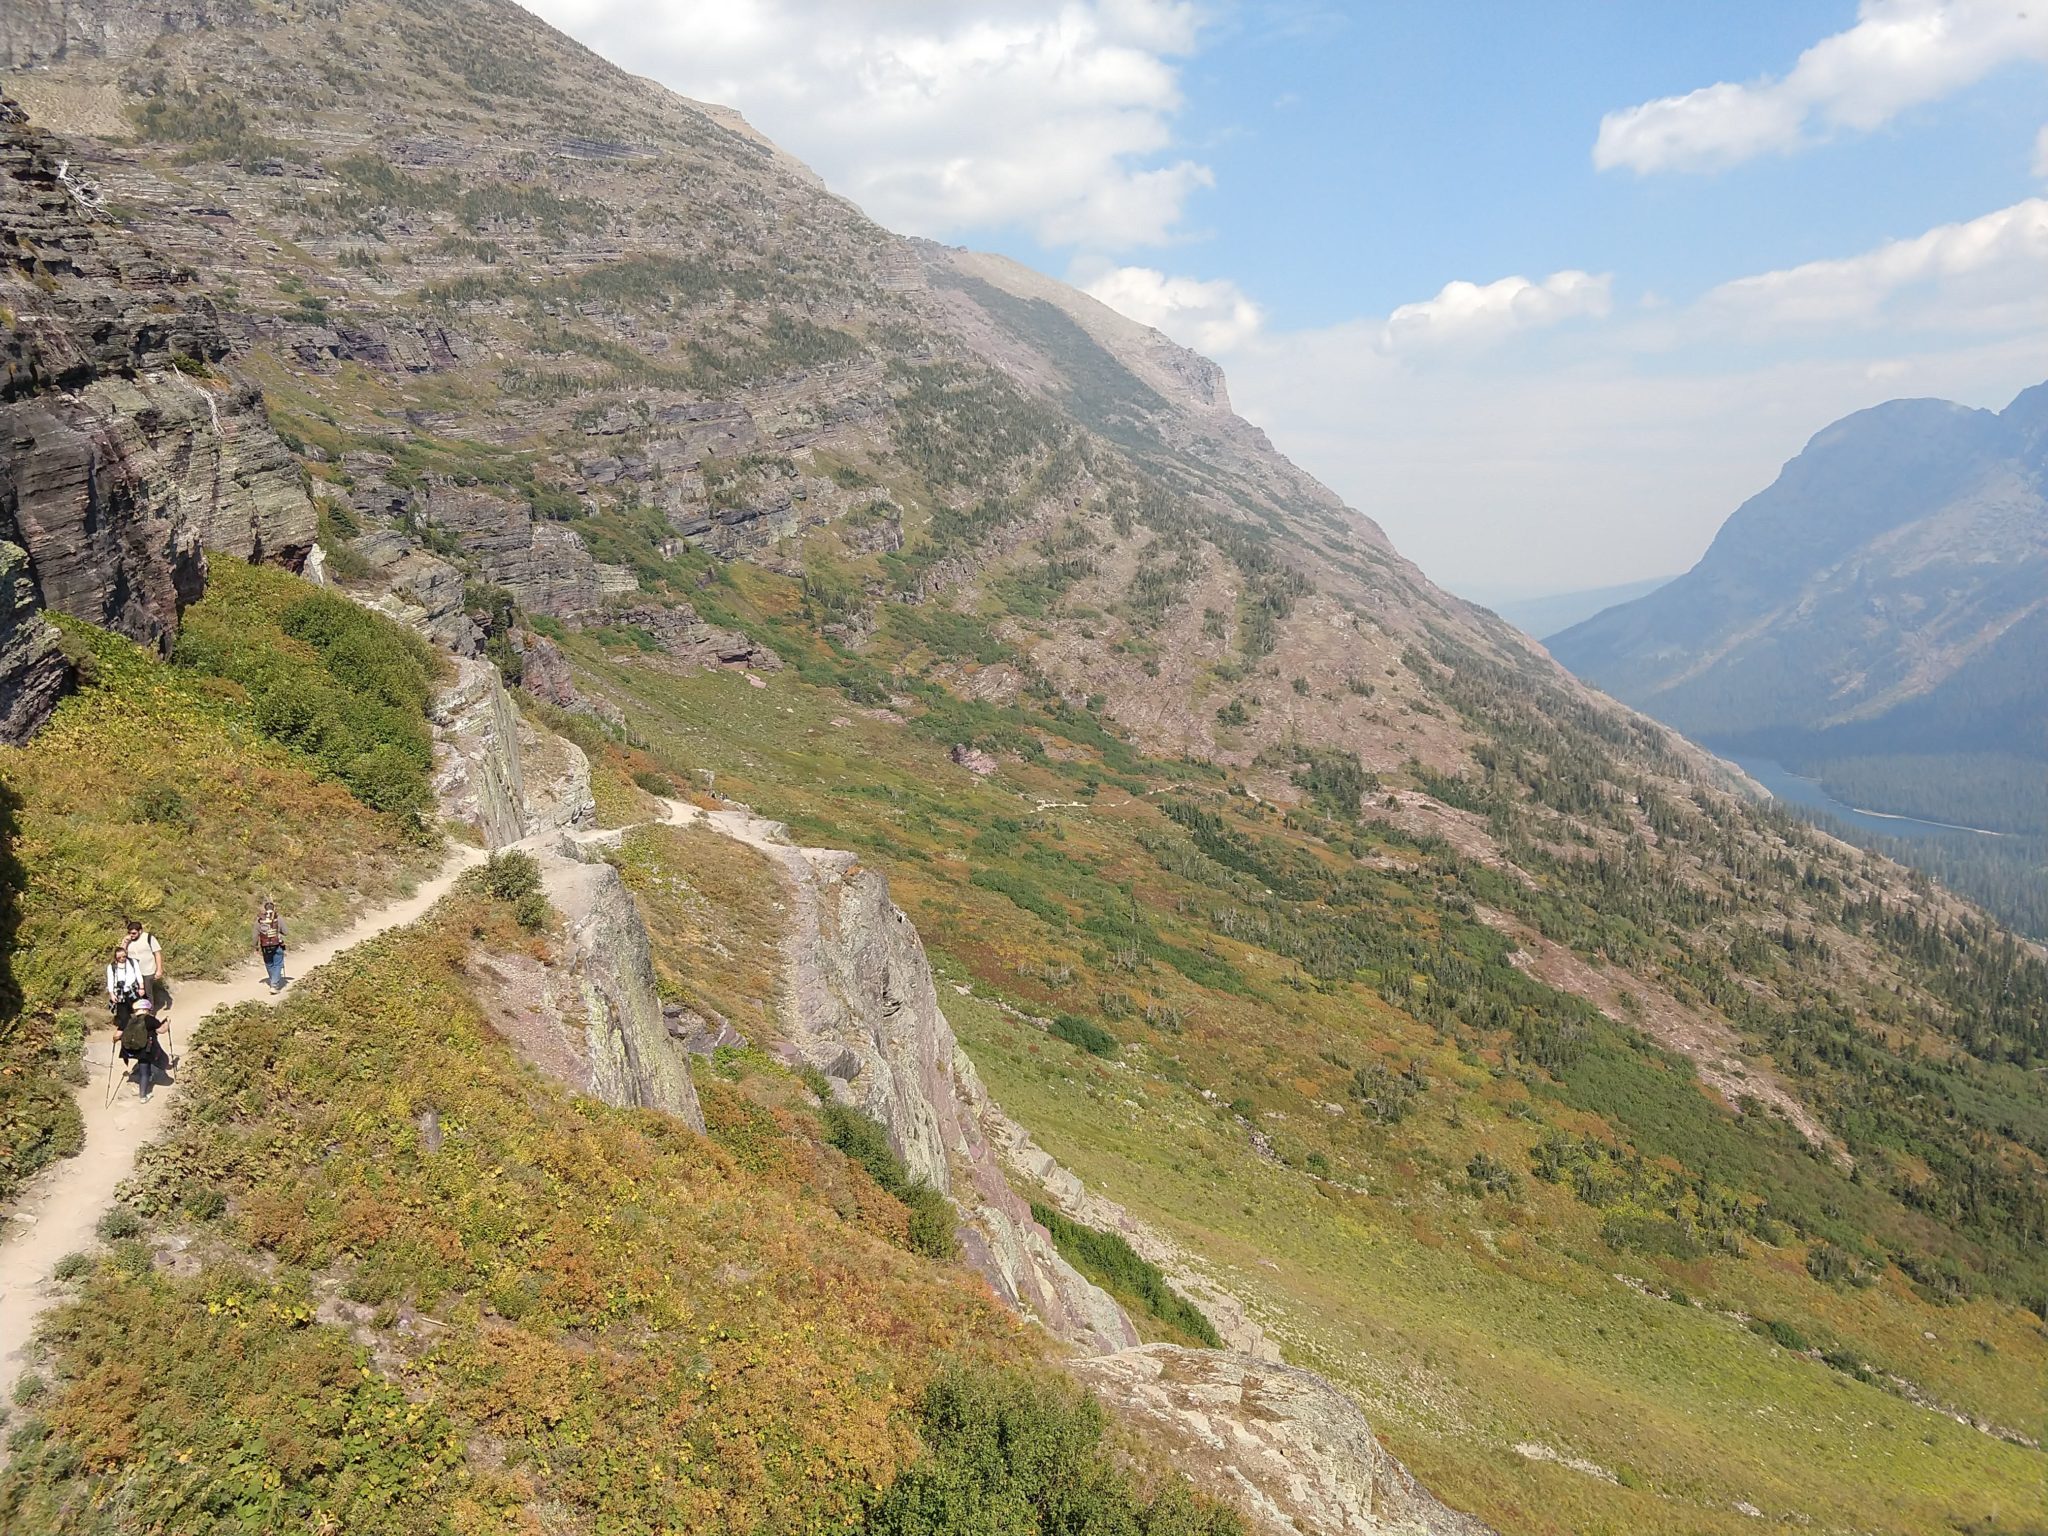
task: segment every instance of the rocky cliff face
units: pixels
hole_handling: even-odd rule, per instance
[[[444,813],[475,828],[487,847],[496,849],[551,830],[588,824],[594,814],[588,759],[574,743],[534,727],[521,717],[494,664],[472,657],[455,658],[455,679],[435,702],[433,718],[439,762],[435,788]]]
[[[634,899],[615,867],[574,857],[573,846],[542,861],[549,897],[565,918],[573,954],[565,976],[581,1004],[583,1090],[610,1104],[659,1110],[681,1119],[701,1133],[705,1126],[689,1070],[689,1055],[683,1044],[670,1036],[655,981],[648,932]],[[565,1006],[563,1016],[573,1022],[579,1010]]]
[[[1073,1176],[1038,1149],[990,1097],[943,1014],[921,940],[880,876],[844,852],[791,847],[781,826],[735,809],[708,813],[673,805],[771,856],[789,879],[785,1047],[790,1056],[824,1073],[836,1094],[881,1122],[912,1175],[950,1194],[960,1214],[963,1249],[1003,1300],[1078,1351],[1072,1368],[1104,1400],[1156,1431],[1197,1486],[1244,1510],[1263,1531],[1336,1535],[1483,1536],[1488,1527],[1450,1510],[1428,1494],[1378,1442],[1358,1407],[1321,1376],[1277,1363],[1278,1352],[1232,1295],[1188,1271],[1185,1261],[1113,1204],[1089,1197]],[[1182,1270],[1176,1284],[1216,1322],[1232,1349],[1211,1351],[1143,1344],[1118,1304],[1063,1260],[1004,1175],[1005,1160],[1039,1180],[1077,1217],[1122,1231]]]
[[[230,350],[211,304],[196,293],[196,274],[167,262],[113,224],[61,143],[33,130],[13,103],[0,102],[0,535],[10,617],[0,651],[0,736],[19,741],[39,724],[59,687],[60,669],[32,610],[41,607],[80,617],[160,648],[168,647],[183,607],[203,591],[207,550],[299,568],[312,544],[314,517],[295,462],[267,425],[259,395],[222,370]]]
[[[1136,1345],[1138,1334],[1119,1306],[1062,1259],[1008,1182],[970,1104],[985,1097],[939,1006],[930,968],[915,928],[889,898],[885,879],[841,851],[792,847],[778,824],[729,811],[710,813],[711,824],[765,852],[783,871],[794,899],[785,939],[788,1054],[825,1074],[837,1094],[881,1123],[912,1176],[950,1195],[962,1216],[961,1238],[968,1257],[1004,1300],[1062,1340],[1093,1353]]]

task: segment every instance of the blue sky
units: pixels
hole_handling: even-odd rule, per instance
[[[1013,255],[1220,359],[1239,407],[1448,586],[1486,598],[1591,586],[1677,571],[1806,438],[1843,413],[1902,394],[1938,394],[1992,407],[2048,375],[2048,0],[1775,0],[1770,4],[1337,4],[1276,0],[533,0],[534,9],[595,48],[690,95],[731,104],[889,227]]]

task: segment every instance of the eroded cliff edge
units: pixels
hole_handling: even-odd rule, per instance
[[[911,1174],[948,1193],[959,1212],[964,1253],[1004,1301],[1074,1349],[1069,1369],[1121,1416],[1145,1426],[1196,1485],[1242,1509],[1255,1527],[1275,1534],[1486,1536],[1487,1526],[1440,1503],[1380,1444],[1358,1405],[1320,1375],[1285,1364],[1241,1303],[1116,1205],[1091,1195],[1002,1111],[988,1093],[940,1008],[933,975],[915,927],[889,897],[886,879],[845,851],[795,847],[782,826],[734,808],[708,811],[670,802],[677,819],[700,820],[768,855],[787,881],[785,1056],[824,1074],[834,1094],[880,1121]],[[1209,1315],[1232,1348],[1211,1351],[1143,1343],[1119,1303],[1064,1261],[1006,1177],[1005,1164],[1026,1172],[1080,1217],[1114,1227],[1163,1262],[1177,1289]]]
[[[110,217],[60,141],[34,129],[19,105],[0,97],[0,741],[21,742],[40,725],[68,683],[68,669],[43,610],[67,613],[165,651],[184,607],[202,594],[209,550],[300,569],[314,541],[315,515],[295,461],[267,424],[259,391],[226,372],[230,344],[193,271],[175,266],[129,235]]]

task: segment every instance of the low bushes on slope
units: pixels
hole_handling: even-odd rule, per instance
[[[247,701],[194,670],[163,664],[127,640],[60,618],[81,684],[29,746],[0,750],[5,852],[0,868],[0,1199],[37,1166],[76,1149],[77,1120],[59,1072],[84,1030],[102,1019],[101,980],[124,913],[134,913],[163,941],[171,978],[208,974],[248,951],[256,902],[271,894],[302,937],[328,925],[358,901],[386,899],[430,860],[404,820],[369,808],[301,753],[265,737]],[[235,646],[283,648],[288,642],[246,595],[259,587],[279,610],[316,589],[280,572],[251,570],[217,559],[218,591],[187,614]]]
[[[544,1080],[505,1051],[467,990],[477,951],[531,949],[509,905],[470,887],[426,923],[351,950],[273,1010],[243,1009],[207,1029],[177,1129],[149,1158],[143,1185],[153,1220],[194,1226],[196,1274],[154,1269],[146,1239],[117,1242],[54,1321],[48,1389],[17,1417],[14,1460],[0,1477],[0,1528],[186,1532],[504,1530],[544,1508],[579,1529],[978,1531],[975,1510],[1005,1510],[1007,1531],[1080,1530],[1068,1511],[1109,1510],[1120,1522],[1086,1530],[1227,1530],[1180,1499],[1149,1500],[1100,1457],[1101,1421],[1090,1405],[1022,1373],[1030,1342],[966,1272],[935,1265],[840,1217],[804,1173],[800,1146],[762,1175],[664,1115],[601,1106]]]
[[[217,558],[210,568],[208,594],[185,617],[174,656],[180,666],[228,680],[242,692],[264,734],[299,750],[375,809],[422,817],[431,809],[432,739],[425,720],[435,671],[433,655],[420,637],[334,593],[326,592],[273,569]]]
[[[1122,1236],[1074,1222],[1044,1203],[1032,1202],[1032,1217],[1048,1230],[1060,1254],[1085,1275],[1128,1304],[1136,1304],[1178,1342],[1193,1342],[1212,1348],[1222,1348],[1222,1340],[1204,1314],[1171,1289],[1160,1269],[1137,1253]]]

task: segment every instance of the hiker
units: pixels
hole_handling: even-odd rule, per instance
[[[255,926],[255,941],[266,970],[269,987],[273,994],[284,988],[285,927],[272,899],[263,900]]]
[[[131,916],[124,916],[123,923],[127,935],[126,945],[130,959],[137,967],[144,981],[144,993],[150,1000],[154,1009],[160,1012],[169,1009],[169,992],[164,980],[163,954],[159,941],[145,929],[141,921]]]
[[[146,979],[140,967],[132,957],[128,946],[123,943],[116,946],[106,972],[106,985],[117,1033],[124,1029],[133,1006],[146,993]]]
[[[170,1061],[159,1041],[160,1022],[150,999],[145,996],[136,998],[118,1032],[117,1047],[120,1060],[137,1062],[136,1073],[140,1098],[146,1100],[150,1097],[154,1072],[168,1073]]]
[[[125,943],[117,946],[107,970],[107,991],[112,1006],[115,1037],[113,1048],[120,1060],[140,1063],[138,1078],[141,1096],[146,1099],[150,1094],[152,1069],[168,1069],[169,1062],[157,1040],[159,1024],[148,990],[150,980]]]

